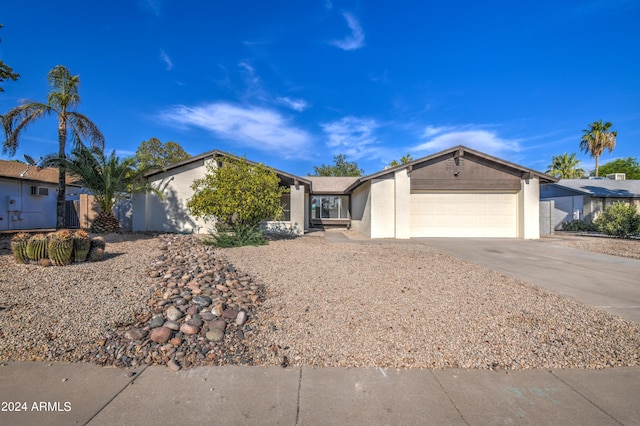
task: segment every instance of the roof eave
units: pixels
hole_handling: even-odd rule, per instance
[[[173,164],[161,169],[155,169],[148,172],[144,175],[146,178],[178,168],[182,166],[206,159],[211,157],[215,158],[220,157],[227,157],[237,159],[243,159],[243,158],[223,151],[217,150],[212,150],[196,156],[189,157],[189,158]],[[310,187],[312,182],[299,176],[288,173],[265,165],[267,167],[273,170],[277,174],[285,177],[308,187]],[[244,158],[251,165],[258,165],[259,163]]]

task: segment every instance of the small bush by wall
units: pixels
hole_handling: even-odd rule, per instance
[[[598,230],[597,226],[593,224],[587,223],[581,220],[574,220],[562,223],[561,231],[578,232],[593,232]]]
[[[598,230],[606,234],[619,237],[626,237],[640,233],[640,217],[634,205],[621,202],[617,202],[607,207],[598,217],[595,222]]]

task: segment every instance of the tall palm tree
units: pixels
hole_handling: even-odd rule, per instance
[[[14,155],[18,147],[20,134],[29,126],[43,117],[53,115],[57,116],[58,126],[59,158],[65,158],[67,137],[69,132],[74,145],[82,145],[84,139],[88,139],[91,145],[102,149],[104,145],[104,136],[89,118],[73,110],[78,106],[80,99],[78,88],[80,83],[79,76],[72,76],[70,72],[66,67],[59,65],[51,69],[47,77],[49,83],[51,87],[47,99],[47,103],[29,101],[12,109],[3,116],[2,121],[6,137],[2,151],[10,155]],[[59,164],[59,172],[56,216],[56,228],[64,227],[66,189],[66,172],[64,162]]]
[[[560,179],[572,179],[584,177],[586,175],[585,170],[580,167],[580,161],[576,157],[576,153],[569,154],[565,152],[564,154],[552,157],[551,163],[548,167],[545,173]]]
[[[114,206],[122,199],[134,192],[149,191],[159,192],[143,183],[142,178],[146,170],[137,167],[137,160],[134,156],[121,159],[117,157],[114,150],[108,157],[104,154],[103,150],[97,147],[89,148],[83,145],[79,145],[74,148],[69,157],[50,156],[44,159],[45,164],[64,166],[70,175],[76,177],[79,183],[89,190],[95,197],[96,202],[101,210],[92,225],[91,231],[99,233],[119,232],[121,226],[113,213]]]
[[[583,130],[583,135],[580,144],[580,149],[591,156],[595,158],[595,176],[598,177],[599,167],[599,158],[607,148],[610,153],[615,148],[617,135],[617,131],[609,131],[613,123],[600,120],[590,124],[588,129]]]

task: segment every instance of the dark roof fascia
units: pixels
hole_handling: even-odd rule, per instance
[[[216,158],[222,156],[237,159],[242,159],[244,158],[219,150],[212,150],[196,156],[193,156],[181,161],[170,165],[162,169],[155,169],[150,171],[145,174],[147,178],[157,174],[163,173],[204,159],[212,157]],[[266,165],[265,166],[273,170],[277,174],[298,182],[309,187],[311,186],[311,182],[308,180],[298,176],[279,170]],[[258,165],[259,163],[246,159],[245,160],[252,165]]]
[[[351,191],[361,184],[371,179],[379,178],[405,168],[411,171],[415,165],[440,157],[448,155],[456,156],[459,155],[464,156],[464,153],[468,153],[478,157],[483,158],[519,171],[524,174],[529,174],[540,179],[540,183],[553,183],[558,182],[557,178],[545,174],[492,156],[469,148],[462,145],[459,145],[431,155],[420,158],[404,164],[389,168],[383,170],[363,177],[347,188],[346,191]]]
[[[193,163],[210,157],[217,157],[222,155],[226,155],[230,157],[237,158],[237,157],[223,152],[218,150],[212,150],[199,155],[190,157],[186,159],[170,165],[160,169],[152,169],[143,176],[148,177],[162,173],[181,167],[181,166]]]
[[[349,193],[346,189],[345,191],[311,191],[310,194],[313,195],[350,195],[350,191]]]

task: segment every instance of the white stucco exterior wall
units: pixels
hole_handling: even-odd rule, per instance
[[[373,179],[371,185],[371,238],[395,238],[395,180],[392,176],[387,178]]]
[[[371,194],[370,190],[371,184],[368,180],[367,182],[361,185],[354,190],[351,195],[351,228],[357,232],[370,237],[371,235]]]
[[[519,235],[519,238],[528,239],[540,239],[540,218],[539,214],[540,186],[538,178],[531,178],[521,180],[521,190],[518,196]]]
[[[206,173],[205,159],[197,162],[188,164],[153,176],[149,178],[149,183],[161,187],[166,184],[164,191],[165,200],[162,200],[154,194],[144,194],[134,198],[133,231],[142,231],[197,233],[207,233],[213,224],[189,215],[186,202],[192,197],[194,192],[191,188],[194,180],[202,178]]]
[[[292,230],[298,235],[303,235],[305,227],[305,189],[303,185],[290,185],[290,218]]]
[[[0,230],[21,230],[55,228],[57,219],[56,207],[57,191],[57,184],[25,180],[9,179],[0,179]],[[48,189],[48,195],[31,195],[31,185]],[[66,193],[69,194],[78,190],[78,188],[66,186]]]
[[[394,176],[395,190],[395,238],[402,239],[409,239],[411,235],[410,206],[410,178],[408,175],[406,168],[395,172]]]
[[[305,217],[304,222],[304,230],[307,231],[310,227],[310,194],[307,192],[305,192],[304,197],[304,213]]]

